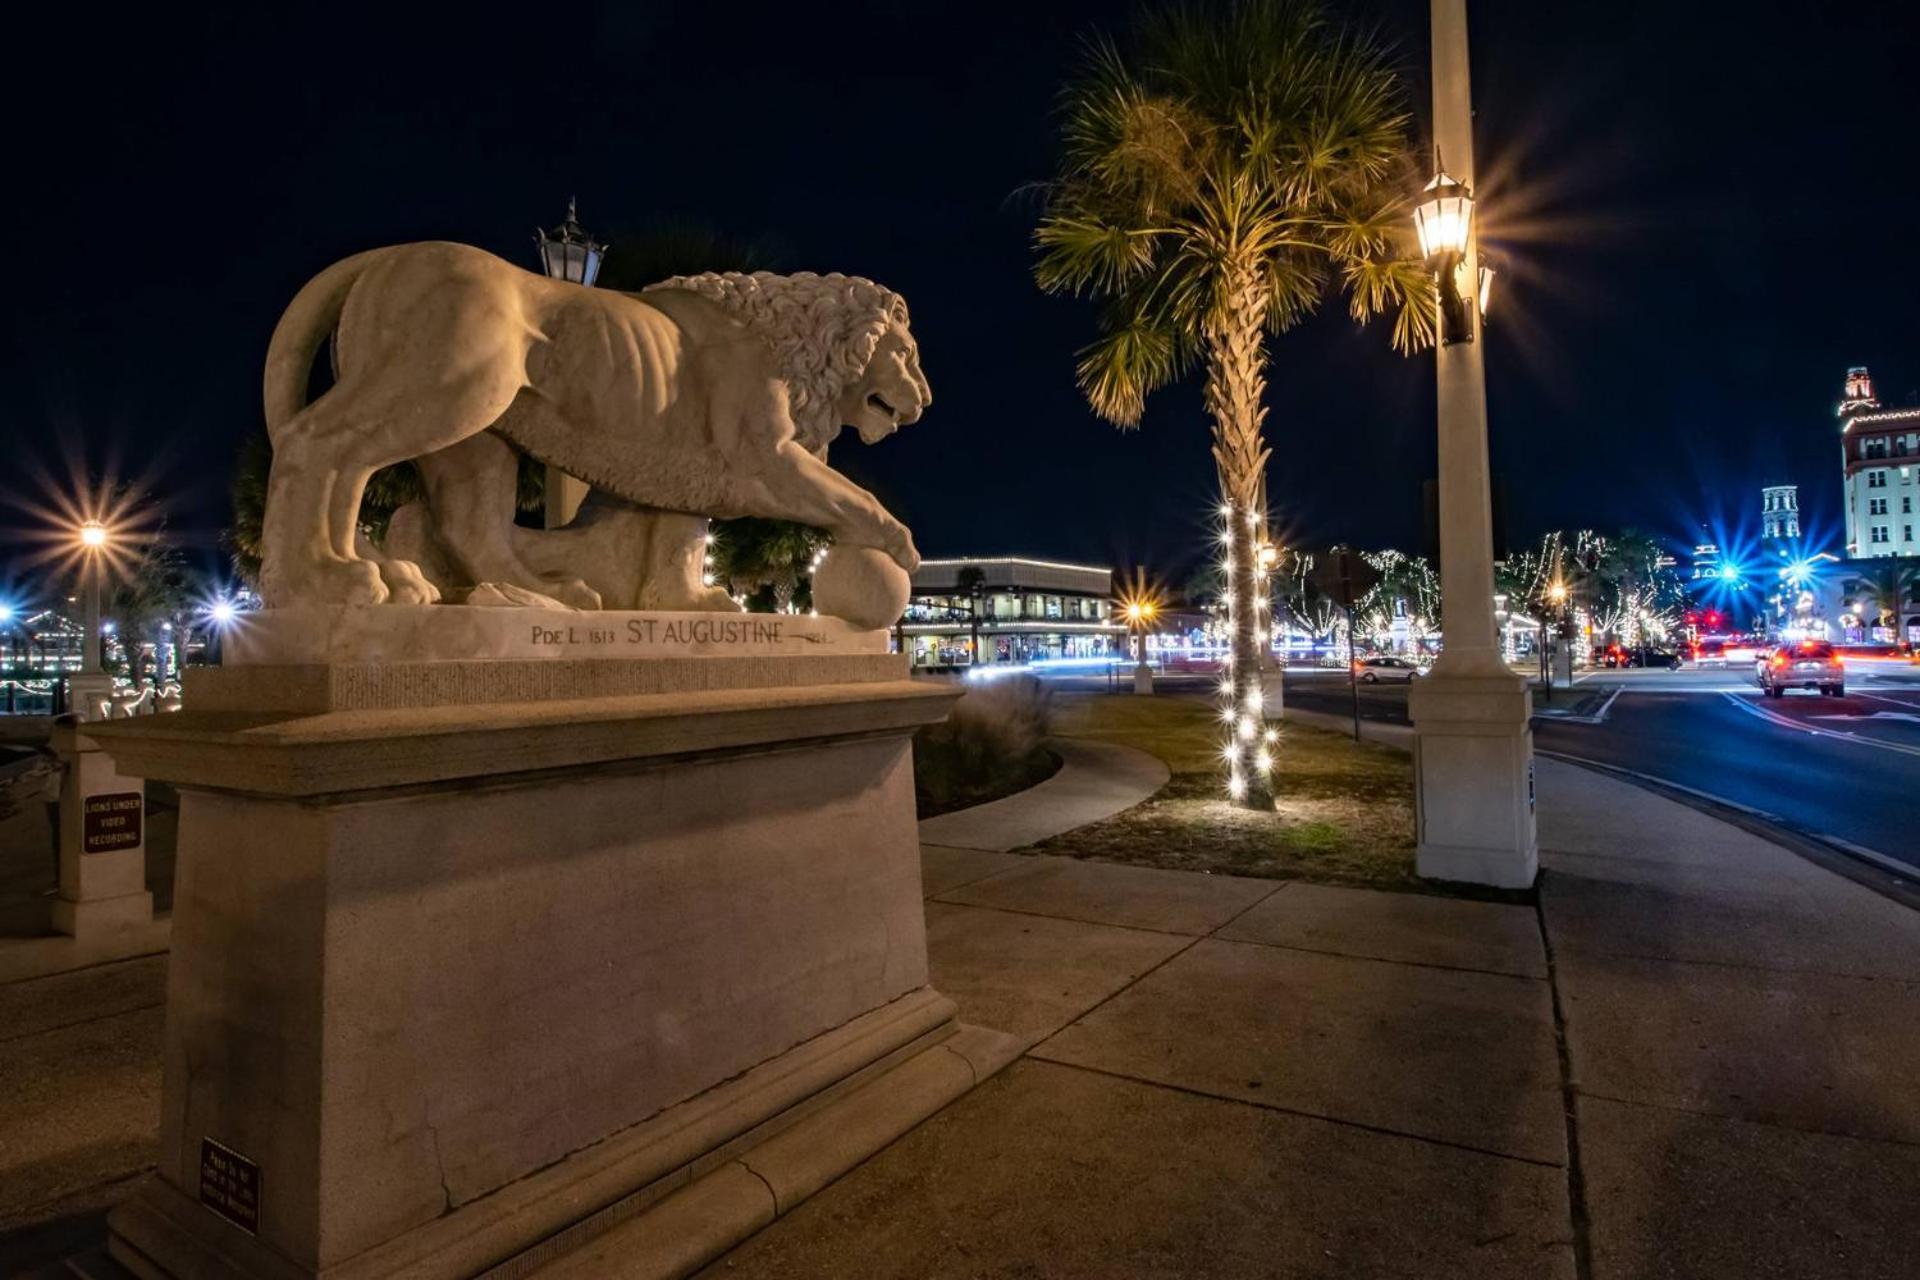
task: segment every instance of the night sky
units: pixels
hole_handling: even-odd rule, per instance
[[[262,5],[219,18],[151,8],[134,20],[49,6],[9,19],[7,272],[0,411],[13,460],[0,485],[29,500],[75,456],[157,481],[173,528],[213,561],[234,444],[259,421],[259,367],[278,312],[313,272],[358,249],[425,238],[460,239],[532,267],[532,229],[557,222],[571,193],[588,228],[611,236],[661,222],[703,225],[772,247],[782,267],[873,276],[907,295],[936,402],[922,422],[870,451],[845,434],[833,460],[906,519],[927,556],[1016,552],[1148,567],[1173,579],[1204,551],[1213,480],[1196,388],[1160,392],[1139,432],[1123,435],[1087,412],[1072,382],[1073,351],[1093,335],[1089,306],[1040,294],[1029,276],[1034,202],[1020,190],[1052,170],[1054,96],[1089,25],[1124,19],[1121,4],[925,0],[915,4],[650,4],[519,6],[493,20],[467,7],[434,22],[384,10]],[[1637,525],[1689,545],[1700,520],[1757,526],[1758,484],[1795,481],[1816,542],[1842,541],[1834,404],[1848,364],[1871,365],[1884,402],[1907,404],[1920,381],[1912,264],[1920,211],[1914,104],[1920,23],[1908,5],[1567,4],[1483,0],[1471,6],[1482,218],[1488,244],[1505,256],[1488,337],[1493,453],[1513,541],[1553,527]],[[1421,482],[1433,471],[1432,360],[1392,355],[1383,325],[1356,330],[1338,302],[1272,348],[1270,499],[1295,543],[1422,546]],[[1426,6],[1403,1],[1353,7],[1396,43],[1419,118],[1426,116]]]

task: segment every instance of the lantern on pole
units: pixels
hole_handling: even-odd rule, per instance
[[[535,233],[544,272],[551,278],[590,287],[595,284],[607,245],[594,240],[578,223],[575,200],[570,196],[565,220],[551,231],[540,230]]]
[[[550,278],[592,288],[597,279],[607,245],[593,239],[578,223],[575,200],[570,196],[565,220],[551,231],[536,231],[536,242],[544,271]],[[545,472],[544,527],[551,529],[563,527],[572,521],[589,492],[589,485],[549,464]]]
[[[1483,311],[1492,273],[1483,271],[1476,290],[1467,279],[1468,250],[1472,239],[1473,198],[1468,187],[1448,175],[1436,162],[1436,174],[1424,188],[1423,197],[1413,213],[1422,253],[1436,275],[1442,344],[1474,341],[1474,317],[1470,309],[1478,304]]]

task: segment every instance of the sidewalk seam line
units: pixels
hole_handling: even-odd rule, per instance
[[[1205,935],[1166,935],[1189,938],[1186,945],[1179,947],[1073,1018],[1026,1048],[1022,1053],[1022,1057],[1035,1057],[1038,1051],[1053,1038],[1068,1030],[1188,951],[1199,942],[1213,936],[1228,925],[1287,887],[1291,882],[1276,882],[1272,891],[1261,896]]]
[[[1676,1104],[1621,1097],[1611,1094],[1583,1091],[1581,1097],[1617,1105],[1642,1108],[1737,1124],[1749,1124],[1802,1135],[1894,1146],[1906,1149],[1920,1148],[1920,1140],[1871,1135],[1816,1128],[1683,1106]]]
[[[166,1003],[162,1001],[83,1018],[68,1022],[10,1035],[0,1036],[0,1045],[37,1036],[53,1034],[62,1031],[157,1008],[164,1009]]]
[[[1016,915],[1042,919],[1057,920],[1131,930],[1146,933],[1197,940],[1211,935],[1195,934],[1138,925],[1121,925],[1108,921],[1095,920],[1082,917],[1050,914],[1041,912],[974,902],[952,901],[941,896],[926,900],[946,905],[981,908]]]
[[[1194,940],[1209,935],[1195,935],[1155,929],[1134,925],[1122,925],[1047,914],[1004,907],[967,902],[951,902],[937,899],[927,901],[946,906],[957,906],[971,910],[981,910],[1023,918],[1041,919],[1081,924],[1127,932],[1135,932],[1150,936]]]
[[[1920,987],[1920,979],[1888,975],[1853,973],[1816,969],[1787,968],[1751,963],[1659,955],[1571,946],[1564,949],[1569,956],[1593,956],[1655,963],[1731,969],[1746,972],[1839,979],[1851,981],[1891,983],[1907,987]]]
[[[1508,978],[1525,982],[1545,982],[1545,977],[1463,965],[1446,964],[1437,962],[1408,960],[1331,950],[1322,948],[1243,937],[1215,934],[1216,939],[1223,942],[1252,945],[1303,953],[1358,961],[1384,963],[1455,973],[1465,973]]]
[[[1536,922],[1546,961],[1556,1049],[1561,1081],[1566,1151],[1566,1179],[1575,1271],[1578,1280],[1590,1280],[1593,1272],[1589,1214],[1576,1108],[1579,1092],[1575,1085],[1555,953],[1544,910],[1544,895],[1536,894]]]
[[[985,873],[973,879],[941,889],[938,894],[923,894],[923,900],[939,900],[939,895],[959,891],[993,878],[1006,872],[1022,869],[1008,867]],[[966,850],[970,852],[1005,852],[1003,851]],[[1034,855],[1008,855],[1014,856],[1030,857]],[[958,848],[958,846],[940,846],[943,847]]]
[[[1559,1162],[1490,1149],[1436,1137],[1264,1101],[1259,1101],[1131,1074],[1126,1072],[1058,1058],[1036,1056],[1029,1052],[1034,1061],[1203,1099],[1351,1128],[1379,1135],[1413,1141],[1486,1157],[1520,1163],[1539,1168],[1559,1170],[1563,1167]]]

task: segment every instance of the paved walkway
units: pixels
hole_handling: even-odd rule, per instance
[[[1911,1276],[1920,1240],[1920,915],[1706,815],[1607,777],[1543,759],[1538,766],[1543,873],[1538,909],[1010,854],[986,825],[922,850],[933,978],[972,1022],[1017,1033],[1030,1047],[1017,1063],[711,1266],[710,1276],[1245,1276],[1890,1278]],[[140,961],[0,991],[0,1271],[99,1234],[99,1211],[152,1152],[161,961]]]
[[[1046,743],[1062,759],[1061,767],[1045,782],[1009,797],[919,822],[921,843],[953,848],[1003,851],[1025,846],[1123,811],[1151,797],[1170,779],[1167,765],[1149,753],[1115,743],[1057,738]]]

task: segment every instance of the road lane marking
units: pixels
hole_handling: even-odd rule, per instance
[[[1905,708],[1911,708],[1920,707],[1920,700],[1913,700],[1891,697],[1878,693],[1856,692],[1850,696],[1877,700]]]
[[[1864,714],[1854,714],[1848,713],[1825,715],[1814,715],[1809,718],[1833,721],[1904,721],[1920,723],[1920,714],[1907,711],[1890,712],[1878,711],[1871,711]]]
[[[1842,742],[1920,757],[1920,747],[1911,747],[1853,733],[1836,731],[1813,726],[1753,705],[1742,697],[1730,693],[1724,695],[1733,705],[1746,713],[1789,729]]]
[[[1586,715],[1577,715],[1549,708],[1545,710],[1536,709],[1531,712],[1532,716],[1541,718],[1554,723],[1566,723],[1596,725],[1605,722],[1613,704],[1625,690],[1623,686],[1614,690],[1594,713]]]

